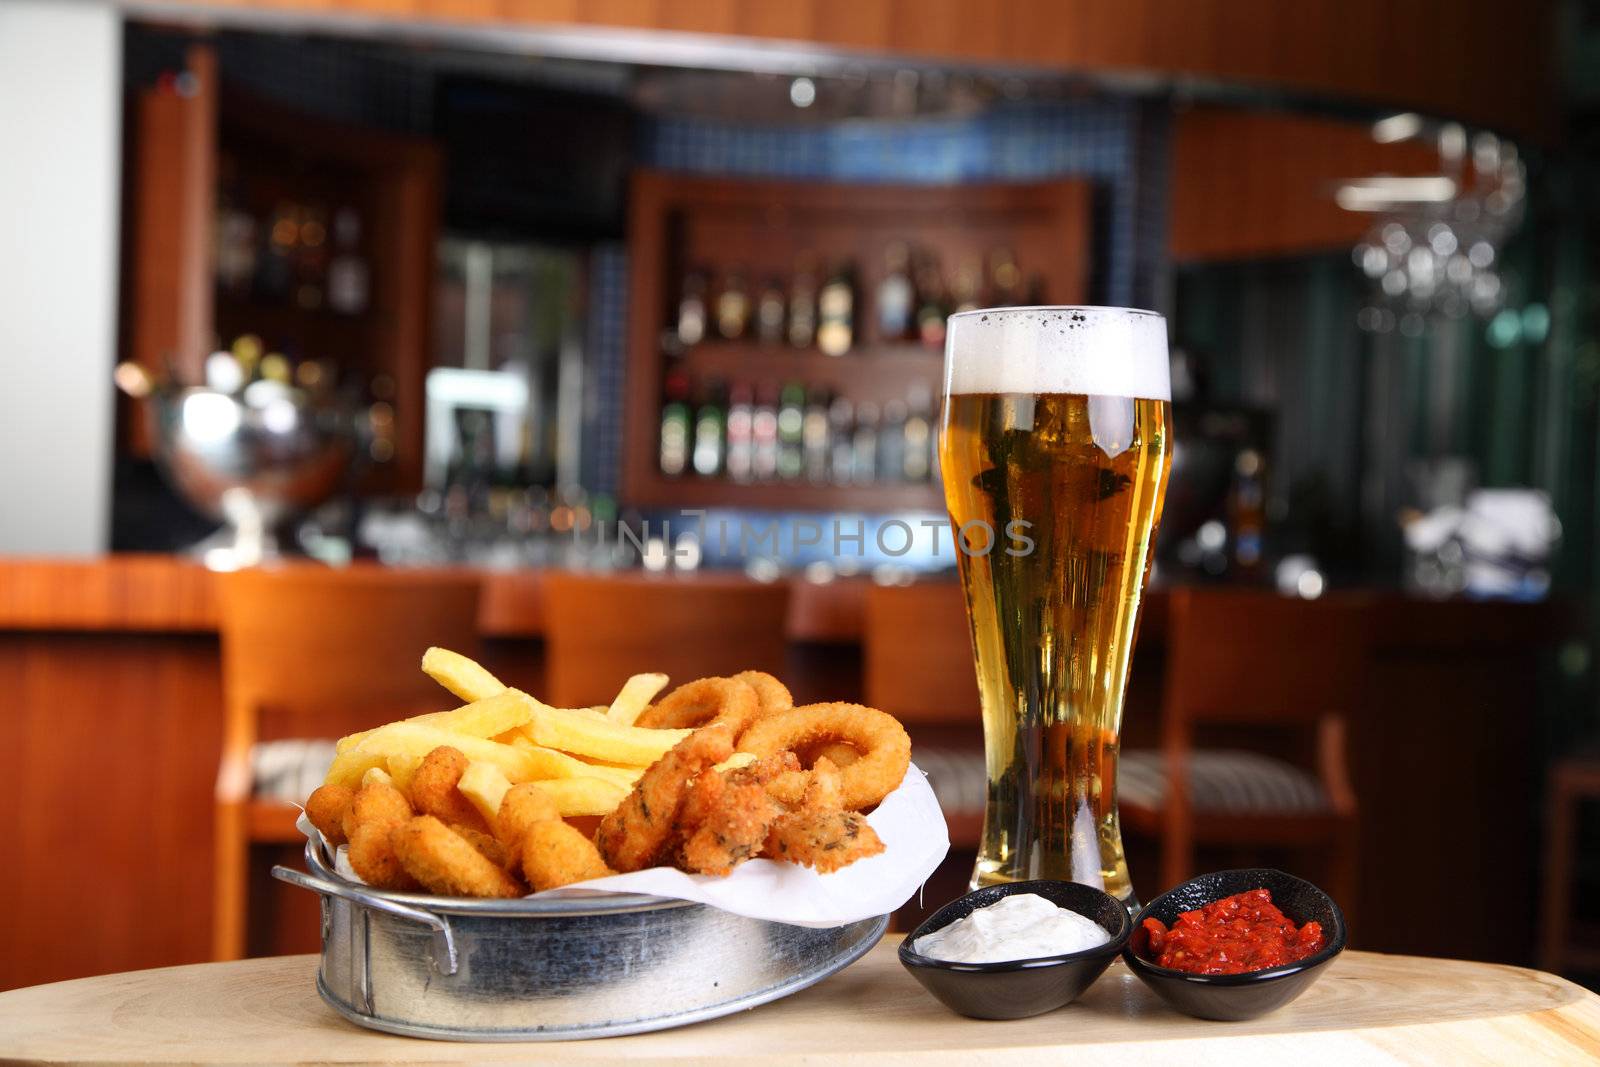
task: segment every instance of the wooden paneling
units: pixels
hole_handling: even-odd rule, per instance
[[[132,188],[126,230],[129,291],[125,301],[127,357],[157,376],[172,371],[188,383],[202,379],[202,362],[212,343],[211,255],[216,176],[217,114],[219,91],[215,52],[208,46],[195,46],[187,52],[188,96],[168,86],[140,90],[133,101],[130,179]],[[151,447],[145,420],[132,416],[130,401],[123,400],[128,416],[123,419],[128,445],[135,454],[148,455]]]
[[[1382,145],[1372,141],[1369,125],[1309,117],[1197,107],[1176,116],[1170,171],[1169,251],[1177,262],[1273,257],[1352,246],[1372,224],[1373,216],[1344,210],[1333,199],[1340,181],[1379,174],[1414,175],[1439,173],[1435,150],[1416,142]]]
[[[993,9],[942,0],[616,0],[229,0],[182,0],[197,9],[251,7],[299,12],[303,17],[352,13],[450,24],[525,23],[557,29],[664,30],[759,40],[779,39],[865,52],[903,54],[958,63],[1023,65],[1055,70],[1162,77],[1274,87],[1302,96],[1408,107],[1536,135],[1548,132],[1554,111],[1551,51],[1552,5],[1546,0],[1508,7],[1503,0],[1468,0],[1391,3],[1386,0],[1323,0],[1290,4],[1274,0],[1014,0]]]
[[[6,699],[0,703],[0,750],[7,752],[7,769],[0,777],[0,811],[6,812],[6,831],[0,847],[0,904],[4,933],[0,941],[0,988],[208,959],[210,942],[212,798],[222,728],[220,672],[215,638],[126,634],[0,634],[0,677],[5,678]]]

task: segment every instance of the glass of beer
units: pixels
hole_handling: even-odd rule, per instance
[[[1132,905],[1134,901],[1121,841],[1116,794],[1120,723],[1137,618],[1171,465],[1170,394],[1165,319],[1150,311],[1098,307],[1027,307],[971,311],[949,318],[939,456],[973,639],[985,737],[988,802],[972,886],[1035,878],[1064,879],[1093,885]]]

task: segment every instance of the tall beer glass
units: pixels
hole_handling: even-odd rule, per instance
[[[954,529],[976,660],[985,736],[988,795],[973,886],[1031,878],[1063,879],[1092,884],[1131,904],[1133,897],[1121,841],[1116,796],[1120,722],[1137,616],[1171,464],[1166,321],[1153,312],[1117,308],[1046,307],[979,310],[952,316],[948,325],[940,451],[945,497]]]

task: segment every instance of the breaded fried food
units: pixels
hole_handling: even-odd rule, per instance
[[[459,783],[469,764],[468,756],[452,746],[439,746],[429,752],[412,777],[410,785],[411,795],[418,812],[435,816],[446,824],[466,826],[488,834],[490,829],[483,817],[467,797],[458,790]]]
[[[710,677],[696,680],[678,687],[660,701],[645,710],[636,721],[637,726],[649,728],[691,729],[713,724],[728,725],[735,739],[761,712],[761,704],[756,690],[744,681],[733,678]]]
[[[632,872],[655,865],[672,839],[689,782],[700,772],[732,755],[734,730],[725,723],[697,729],[649,767],[618,807],[602,819],[596,841],[601,855],[611,868],[620,872]]]
[[[762,671],[748,670],[731,676],[735,680],[742,681],[749,685],[757,694],[760,714],[764,715],[794,707],[793,695],[779,679]]]
[[[909,766],[911,742],[904,728],[895,718],[879,710],[851,703],[828,703],[797,707],[758,719],[740,738],[740,748],[763,757],[787,750],[798,750],[823,742],[844,741],[862,753],[860,758],[840,771],[844,808],[858,811],[875,805],[900,785]],[[800,804],[808,779],[805,773],[793,773],[777,776],[768,786],[770,792],[788,806]]]
[[[353,870],[366,884],[379,888],[399,891],[417,889],[417,883],[402,866],[390,843],[391,832],[412,817],[413,812],[405,796],[392,786],[377,781],[363,786],[355,794],[345,813],[343,828],[349,844],[348,859]]]
[[[781,775],[802,770],[801,763],[795,753],[786,750],[775,754],[757,759],[743,767],[726,772],[727,780],[733,784],[753,782],[764,786]]]
[[[347,841],[343,826],[344,818],[355,795],[355,790],[343,785],[323,785],[312,792],[305,803],[305,814],[330,845],[335,847]]]
[[[784,814],[776,820],[765,844],[765,854],[771,858],[809,866],[821,873],[830,873],[866,857],[882,853],[886,847],[862,814],[852,811],[801,811]]]
[[[826,756],[818,759],[811,772],[811,777],[802,799],[800,810],[817,813],[843,810],[842,777],[837,767]]]
[[[853,746],[843,741],[828,741],[807,747],[799,753],[802,764],[807,767],[813,767],[819,759],[826,758],[838,768],[850,766],[861,758],[861,753]]]
[[[440,895],[485,898],[509,898],[523,895],[524,889],[517,880],[482,854],[465,838],[434,816],[423,814],[397,826],[391,831],[390,842],[406,872],[429,891]]]
[[[594,842],[582,833],[559,818],[537,821],[527,828],[520,843],[521,869],[528,883],[534,890],[539,891],[606,876],[616,873],[606,864]]]
[[[462,837],[487,859],[499,867],[511,869],[511,852],[502,842],[492,835],[476,829],[459,825],[453,825],[449,828]]]
[[[504,794],[495,822],[495,836],[504,847],[509,865],[514,868],[521,867],[522,848],[528,832],[535,824],[550,821],[562,821],[560,809],[554,798],[536,783],[524,783],[513,787]]]
[[[750,777],[735,782],[736,771],[727,776],[708,768],[700,774],[691,789],[681,811],[679,832],[682,838],[678,859],[684,869],[697,873],[727,875],[740,863],[760,853],[774,820],[785,811],[766,791],[764,784]]]

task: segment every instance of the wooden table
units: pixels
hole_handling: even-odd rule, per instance
[[[1273,1015],[1243,1023],[1203,1022],[1171,1012],[1118,961],[1078,1003],[1056,1012],[1014,1022],[978,1022],[950,1014],[899,966],[892,937],[842,974],[785,1000],[732,1017],[654,1034],[582,1042],[507,1045],[436,1042],[374,1033],[347,1023],[321,1002],[314,989],[315,957],[293,956],[132,972],[0,993],[0,1060],[55,1062],[309,1063],[569,1060],[586,1063],[714,1062],[775,1064],[832,1062],[850,1055],[904,1064],[1014,1064],[1070,1055],[1073,1065],[1162,1063],[1271,1064],[1591,1062],[1600,1058],[1600,998],[1554,975],[1500,965],[1348,952],[1301,999]]]

